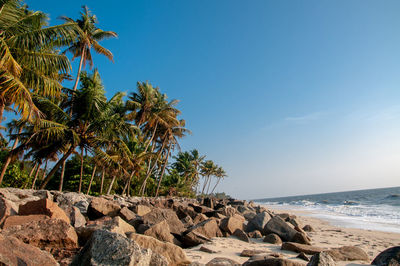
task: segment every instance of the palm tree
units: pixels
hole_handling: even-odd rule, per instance
[[[212,195],[214,191],[218,184],[219,184],[220,180],[227,176],[225,171],[224,171],[222,167],[218,167],[215,172],[215,174],[214,174],[217,179],[217,181],[211,192]]]
[[[215,173],[217,167],[212,160],[207,160],[201,164],[201,174],[204,176],[205,180],[203,186],[203,188],[201,194],[204,194],[205,189],[210,180],[211,176],[213,176]]]
[[[79,29],[76,23],[72,22],[54,26],[47,27],[46,21],[47,17],[41,12],[36,12],[30,11],[17,0],[0,0],[0,124],[3,119],[3,112],[7,106],[11,106],[21,114],[23,119],[27,119],[38,118],[40,114],[32,99],[32,92],[47,97],[58,97],[62,87],[60,83],[70,71],[71,67],[68,58],[64,55],[59,55],[56,48],[67,44],[77,37],[79,33]]]
[[[60,18],[69,23],[77,23],[81,31],[81,33],[77,39],[73,42],[71,46],[66,49],[64,53],[69,51],[73,56],[72,60],[80,56],[80,61],[78,71],[73,89],[75,91],[78,85],[82,69],[86,64],[88,62],[92,68],[93,62],[91,52],[92,47],[96,52],[105,56],[113,62],[113,55],[110,51],[99,44],[99,41],[106,39],[106,38],[117,37],[116,33],[112,31],[104,31],[96,26],[98,22],[96,16],[91,13],[87,6],[82,6],[81,18],[75,21],[69,17],[63,16]]]

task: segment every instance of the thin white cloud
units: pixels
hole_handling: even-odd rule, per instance
[[[301,116],[296,116],[286,117],[284,120],[284,121],[296,123],[300,123],[302,124],[318,120],[322,118],[325,114],[326,113],[320,112],[316,112]]]

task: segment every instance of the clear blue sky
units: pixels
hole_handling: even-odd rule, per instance
[[[57,17],[61,15],[77,18],[84,3],[98,16],[100,29],[117,31],[119,38],[101,43],[115,54],[115,64],[102,57],[95,57],[94,61],[104,81],[109,97],[117,91],[133,92],[136,82],[148,80],[168,95],[181,101],[179,106],[193,134],[181,142],[184,150],[195,148],[222,166],[230,174],[218,189],[240,198],[254,198],[305,194],[400,185],[400,0],[350,0],[324,1],[222,0],[94,1],[70,0],[62,3],[48,0],[27,1],[30,8],[50,14],[52,24],[57,23]],[[73,63],[76,72],[78,62]]]

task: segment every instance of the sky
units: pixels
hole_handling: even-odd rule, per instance
[[[60,23],[57,17],[64,15],[77,20],[82,5],[87,5],[98,18],[100,29],[116,31],[120,37],[100,43],[114,53],[114,64],[101,56],[94,56],[94,63],[101,74],[109,98],[118,91],[133,92],[137,81],[149,81],[172,99],[180,99],[178,107],[193,134],[181,141],[182,150],[195,149],[224,168],[228,175],[216,190],[243,199],[253,199],[396,186],[400,186],[400,15],[400,1],[394,0],[302,0],[250,0],[137,0],[133,1],[73,0],[62,2],[46,0],[25,0],[30,9],[43,11],[51,16],[50,24]],[[75,73],[79,63],[76,59],[72,64]]]

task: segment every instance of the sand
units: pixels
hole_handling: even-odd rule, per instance
[[[308,233],[312,240],[312,245],[325,248],[334,248],[344,246],[357,246],[366,251],[370,258],[370,262],[359,261],[345,262],[338,262],[338,265],[369,265],[374,258],[381,252],[387,248],[400,245],[400,234],[387,232],[337,227],[332,225],[328,222],[316,218],[305,216],[306,212],[282,210],[272,210],[277,213],[287,213],[296,215],[299,222],[303,225],[310,224],[316,231]],[[190,249],[185,250],[187,255],[192,261],[196,261],[204,264],[216,257],[226,257],[234,260],[240,263],[244,263],[248,258],[239,256],[241,252],[245,249],[263,250],[267,253],[280,253],[286,258],[306,264],[305,260],[296,259],[297,253],[280,250],[280,245],[269,244],[262,242],[262,239],[251,239],[252,244],[238,240],[236,237],[232,236],[227,238],[213,238],[211,242],[203,245],[208,248],[217,252],[212,254],[204,252],[199,250],[201,245]]]

